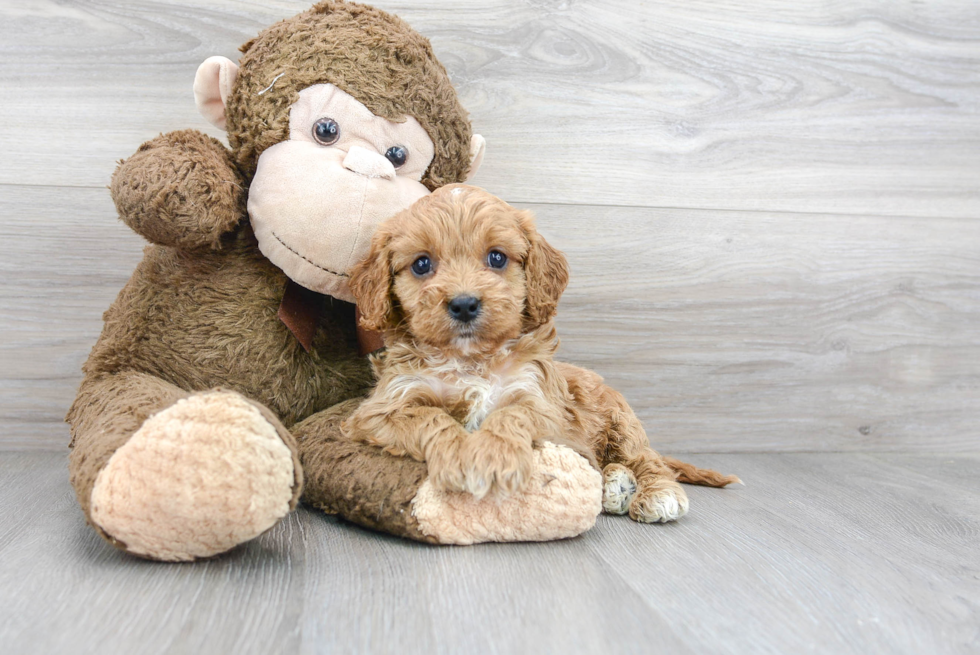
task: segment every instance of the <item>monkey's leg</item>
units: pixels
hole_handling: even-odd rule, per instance
[[[73,431],[69,472],[80,504],[90,524],[113,545],[134,554],[158,560],[181,561],[219,554],[266,531],[295,506],[301,490],[302,476],[295,441],[270,410],[232,391],[216,390],[191,394],[147,373],[127,372],[89,376],[84,380],[67,418]]]
[[[353,399],[313,415],[292,428],[298,442],[306,480],[303,498],[309,504],[363,526],[420,541],[447,544],[468,544],[492,541],[540,541],[575,536],[592,527],[601,508],[601,478],[589,462],[571,449],[546,443],[534,451],[534,471],[524,491],[504,499],[477,500],[469,493],[447,492],[428,481],[427,465],[409,457],[397,457],[386,453],[380,448],[345,437],[340,430],[340,423],[355,411],[361,400]]]

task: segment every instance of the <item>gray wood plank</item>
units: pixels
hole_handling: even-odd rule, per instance
[[[433,549],[375,535],[302,508],[268,534],[222,558],[187,566],[156,565],[119,555],[85,527],[66,478],[64,416],[105,310],[138,261],[141,240],[116,221],[105,189],[115,161],[161,131],[193,127],[215,134],[195,112],[189,88],[197,64],[212,53],[235,57],[237,47],[264,26],[309,6],[307,1],[42,2],[0,4],[4,35],[0,50],[0,384],[0,642],[5,652],[585,652],[980,652],[979,477],[980,413],[980,121],[980,14],[971,2],[742,3],[467,0],[451,3],[379,0],[431,38],[491,150],[476,183],[538,212],[544,233],[569,254],[574,276],[559,316],[565,358],[596,369],[625,392],[664,451],[875,450],[873,454],[713,455],[693,459],[741,475],[750,486],[735,490],[691,489],[693,513],[677,525],[651,527],[606,517],[585,537],[561,543]],[[12,453],[10,449],[54,449],[60,453]]]
[[[975,450],[980,446],[980,229],[978,221],[678,210],[527,205],[537,212],[544,233],[569,256],[572,280],[559,308],[560,357],[598,371],[626,395],[655,441],[677,451],[890,450],[894,451]]]
[[[683,0],[519,3],[512,0],[462,0],[448,4],[392,0],[377,3],[403,16],[430,38],[454,78],[478,130],[489,139],[489,156],[477,181],[500,195],[520,201],[977,218],[980,207],[980,43],[980,14],[969,0],[917,3],[879,1],[722,4]],[[194,111],[190,88],[197,64],[212,53],[235,57],[237,47],[266,25],[308,6],[306,1],[272,3],[96,0],[70,5],[44,0],[34,3],[0,5],[5,31],[0,69],[4,100],[0,105],[0,183],[105,185],[114,162],[160,131],[207,125]]]
[[[680,634],[688,645],[705,639],[703,631],[724,644],[719,652],[746,653],[827,652],[903,653],[976,652],[980,644],[980,549],[977,545],[980,486],[977,458],[894,455],[770,455],[698,458],[743,476],[749,487],[718,495],[711,490],[693,489],[691,515],[675,529],[648,533],[649,542],[639,539],[636,525],[610,521],[607,535],[624,545],[619,553],[590,544],[642,597],[676,599],[667,619],[681,622]],[[634,564],[649,548],[663,554],[642,567]],[[959,479],[949,479],[944,472],[951,467],[968,473]],[[684,616],[693,613],[705,623]]]
[[[139,262],[145,242],[118,220],[107,190],[58,187],[17,187],[0,185],[0,332],[0,442],[3,446],[58,448],[66,446],[69,434],[63,420],[81,379],[81,366],[102,329],[102,313],[108,308]]]
[[[0,453],[0,640],[6,652],[281,653],[371,652],[442,653],[716,652],[721,653],[971,653],[980,648],[980,455],[943,456],[810,454],[702,456],[696,462],[739,473],[749,486],[725,490],[691,488],[692,512],[677,524],[644,527],[621,517],[602,517],[594,529],[578,539],[540,544],[428,547],[371,533],[302,508],[269,533],[223,557],[188,565],[159,564],[131,558],[104,544],[84,525],[67,483],[63,453]]]
[[[912,219],[576,206],[526,205],[537,212],[543,232],[569,255],[573,278],[559,310],[562,357],[598,371],[628,396],[655,441],[676,452],[806,450],[971,451],[980,444],[980,222],[954,219]],[[80,379],[80,367],[101,329],[101,317],[139,260],[142,241],[117,220],[106,190],[0,185],[0,203],[8,210],[0,219],[0,443],[21,448],[62,447],[68,436],[62,420]]]

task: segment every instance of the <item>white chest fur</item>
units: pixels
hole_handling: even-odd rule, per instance
[[[502,400],[506,399],[514,401],[516,394],[538,391],[537,375],[528,365],[513,374],[504,376],[491,373],[488,377],[469,375],[461,375],[453,381],[451,392],[458,393],[469,407],[463,426],[469,431],[477,430],[489,414],[500,406]]]
[[[506,360],[494,368],[483,370],[465,366],[453,360],[417,375],[401,376],[395,381],[394,386],[404,388],[424,385],[436,393],[447,407],[458,406],[462,401],[468,409],[463,421],[464,427],[471,432],[479,429],[485,419],[496,409],[516,401],[524,394],[541,396],[541,373],[537,366],[527,363],[518,365]]]

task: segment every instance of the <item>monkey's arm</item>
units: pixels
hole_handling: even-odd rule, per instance
[[[129,158],[120,162],[113,175],[110,190],[121,219],[135,231],[153,243],[187,250],[220,248],[222,236],[233,229],[246,215],[246,195],[243,182],[231,159],[230,152],[217,140],[194,130],[182,130],[161,135],[145,143]]]
[[[299,444],[305,482],[303,499],[306,503],[364,526],[417,540],[445,544],[468,544],[492,541],[538,541],[571,537],[590,529],[602,508],[602,480],[600,473],[571,449],[545,443],[533,452],[535,473],[524,492],[509,497],[478,500],[470,494],[443,491],[430,480],[426,465],[409,457],[393,457],[380,449],[341,435],[340,425],[357,407],[360,400],[354,399],[317,413],[292,428]]]

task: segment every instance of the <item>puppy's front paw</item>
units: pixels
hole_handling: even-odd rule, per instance
[[[523,491],[533,473],[533,452],[530,443],[511,439],[504,439],[482,431],[476,431],[465,440],[461,453],[465,474],[465,489],[478,499],[485,497],[493,488],[505,496]]]
[[[689,508],[689,501],[685,492],[679,485],[674,484],[665,488],[653,490],[642,490],[635,495],[629,507],[629,514],[631,518],[639,522],[648,523],[667,522],[679,519],[687,513]]]
[[[466,484],[460,452],[460,440],[455,439],[445,439],[431,445],[426,455],[426,461],[429,477],[437,488],[449,491],[462,491],[466,489]]]

